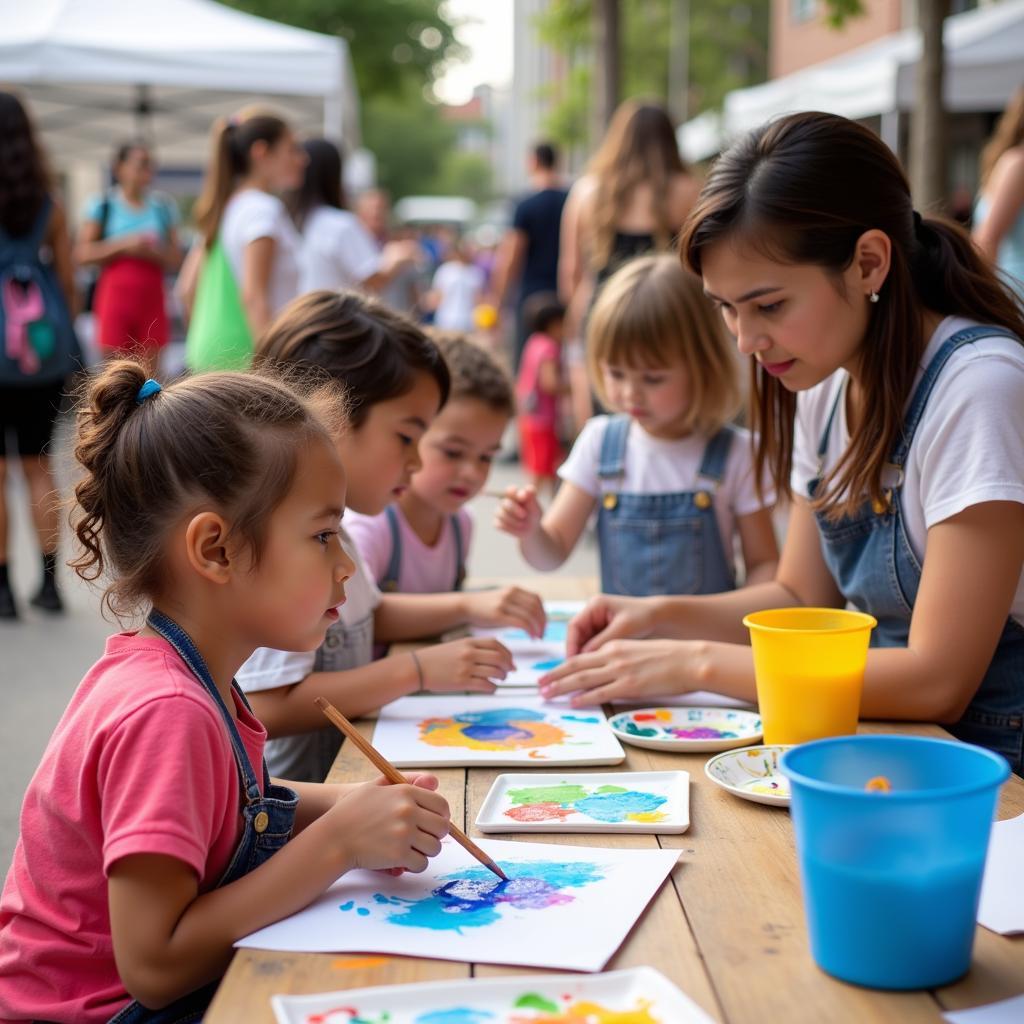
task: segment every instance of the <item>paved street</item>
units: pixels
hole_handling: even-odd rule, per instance
[[[28,607],[27,599],[38,584],[39,564],[22,482],[15,466],[11,466],[12,480],[7,500],[12,520],[12,571],[16,592],[21,599],[22,619],[18,624],[0,623],[0,683],[6,696],[5,712],[0,719],[0,776],[7,780],[0,796],[0,864],[5,875],[17,837],[18,819],[23,793],[56,722],[81,677],[102,650],[105,637],[117,628],[100,616],[99,597],[64,568],[63,584],[68,613],[60,618],[49,618]],[[490,522],[495,500],[483,497],[473,502],[477,532],[470,561],[470,573],[479,576],[512,576],[526,573],[512,539],[492,529]],[[561,572],[571,575],[591,575],[596,572],[596,551],[591,541],[581,545]],[[62,423],[57,440],[61,480],[66,494],[70,478],[69,423]],[[490,486],[503,486],[518,480],[518,466],[496,466]]]

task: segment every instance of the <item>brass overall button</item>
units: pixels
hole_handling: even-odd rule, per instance
[[[610,511],[616,508],[618,499],[616,494],[612,493],[606,493],[603,498],[602,502],[605,509]]]
[[[705,491],[698,491],[695,496],[694,500],[697,507],[702,510],[710,508],[712,504],[712,499],[709,493]]]
[[[264,811],[259,811],[255,817],[253,823],[256,832],[262,834],[267,828],[269,824],[269,815]]]

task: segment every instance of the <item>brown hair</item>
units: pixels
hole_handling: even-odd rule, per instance
[[[710,435],[731,419],[741,403],[735,355],[720,319],[702,290],[700,279],[684,269],[674,255],[664,254],[633,259],[607,281],[592,309],[587,328],[587,366],[599,398],[608,405],[603,386],[603,365],[607,363],[632,367],[665,366],[681,361],[689,374],[691,402],[683,428]]]
[[[44,154],[25,106],[14,92],[0,90],[0,225],[7,234],[15,238],[24,236],[30,231],[50,191],[50,176]]]
[[[300,365],[306,368],[319,368],[344,385],[351,410],[350,423],[355,430],[361,427],[373,405],[401,396],[412,389],[420,372],[431,376],[439,388],[442,406],[447,399],[450,385],[449,371],[437,347],[413,321],[374,299],[356,293],[315,290],[291,301],[269,326],[256,346],[256,364]]]
[[[723,239],[741,239],[777,262],[820,266],[837,282],[851,264],[859,237],[871,228],[883,231],[892,243],[891,267],[858,352],[864,389],[869,398],[861,423],[846,452],[824,481],[823,496],[813,504],[834,519],[856,510],[865,497],[882,502],[882,474],[903,425],[904,413],[927,341],[923,334],[922,315],[926,309],[944,315],[954,314],[1007,328],[1024,338],[1024,319],[1014,300],[957,225],[941,219],[921,217],[913,210],[909,186],[895,155],[870,130],[839,116],[812,112],[781,117],[753,131],[733,145],[714,165],[682,237],[681,252],[689,267],[700,274],[703,251]],[[752,390],[751,425],[756,434],[755,481],[770,467],[778,488],[788,493],[793,449],[796,396],[751,360]]]
[[[252,145],[261,141],[272,147],[290,131],[289,126],[282,118],[261,110],[249,108],[230,118],[219,118],[214,123],[211,136],[211,154],[202,191],[196,202],[194,212],[196,224],[204,239],[205,247],[210,248],[216,240],[224,210],[240,178],[250,171]]]
[[[999,159],[1007,150],[1024,144],[1024,85],[1021,85],[1011,98],[997,124],[990,139],[983,149],[980,156],[980,185],[985,186],[995,165]]]
[[[449,401],[460,399],[470,399],[478,401],[497,413],[512,416],[515,410],[512,386],[507,374],[493,357],[481,346],[460,333],[432,330],[428,334],[438,347],[446,363],[451,379]]]
[[[671,122],[663,106],[631,98],[620,105],[613,116],[603,140],[587,169],[597,182],[594,210],[594,242],[592,258],[596,267],[605,266],[611,257],[616,224],[633,191],[641,184],[648,184],[651,190],[655,223],[654,237],[657,249],[668,250],[680,225],[669,223],[666,201],[672,177],[686,172],[687,168],[681,157]]]
[[[118,618],[132,615],[144,601],[158,596],[168,533],[189,510],[212,504],[231,520],[231,533],[240,537],[258,564],[270,515],[290,490],[299,450],[316,437],[329,438],[343,424],[344,406],[338,390],[320,385],[306,397],[284,382],[255,374],[211,373],[180,380],[140,402],[136,398],[147,376],[139,364],[126,360],[107,363],[89,383],[79,408],[75,457],[86,473],[75,488],[75,532],[84,551],[71,563],[80,577],[91,582],[109,570],[115,578],[104,593],[104,604]]]

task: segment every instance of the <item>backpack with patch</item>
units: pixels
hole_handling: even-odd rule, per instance
[[[61,382],[81,366],[81,354],[65,298],[56,275],[52,257],[42,244],[53,207],[48,197],[44,202],[31,229],[26,235],[14,239],[0,226],[0,386],[40,386]]]

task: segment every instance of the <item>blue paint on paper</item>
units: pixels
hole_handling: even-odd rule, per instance
[[[666,803],[667,797],[647,792],[628,791],[621,793],[612,793],[600,795],[593,795],[577,801],[572,805],[575,810],[587,815],[597,821],[608,823],[617,823],[627,821],[630,815],[653,812]]]
[[[534,670],[545,672],[553,670],[563,664],[565,660],[564,658],[553,658],[551,659],[536,662],[530,667]]]
[[[563,721],[570,721],[589,724],[599,724],[602,720],[600,718],[593,716],[573,715],[565,714],[561,716]]]
[[[460,1008],[459,1007],[444,1010],[430,1011],[415,1018],[414,1024],[478,1024],[497,1019],[493,1012],[476,1010],[466,1007]]]

